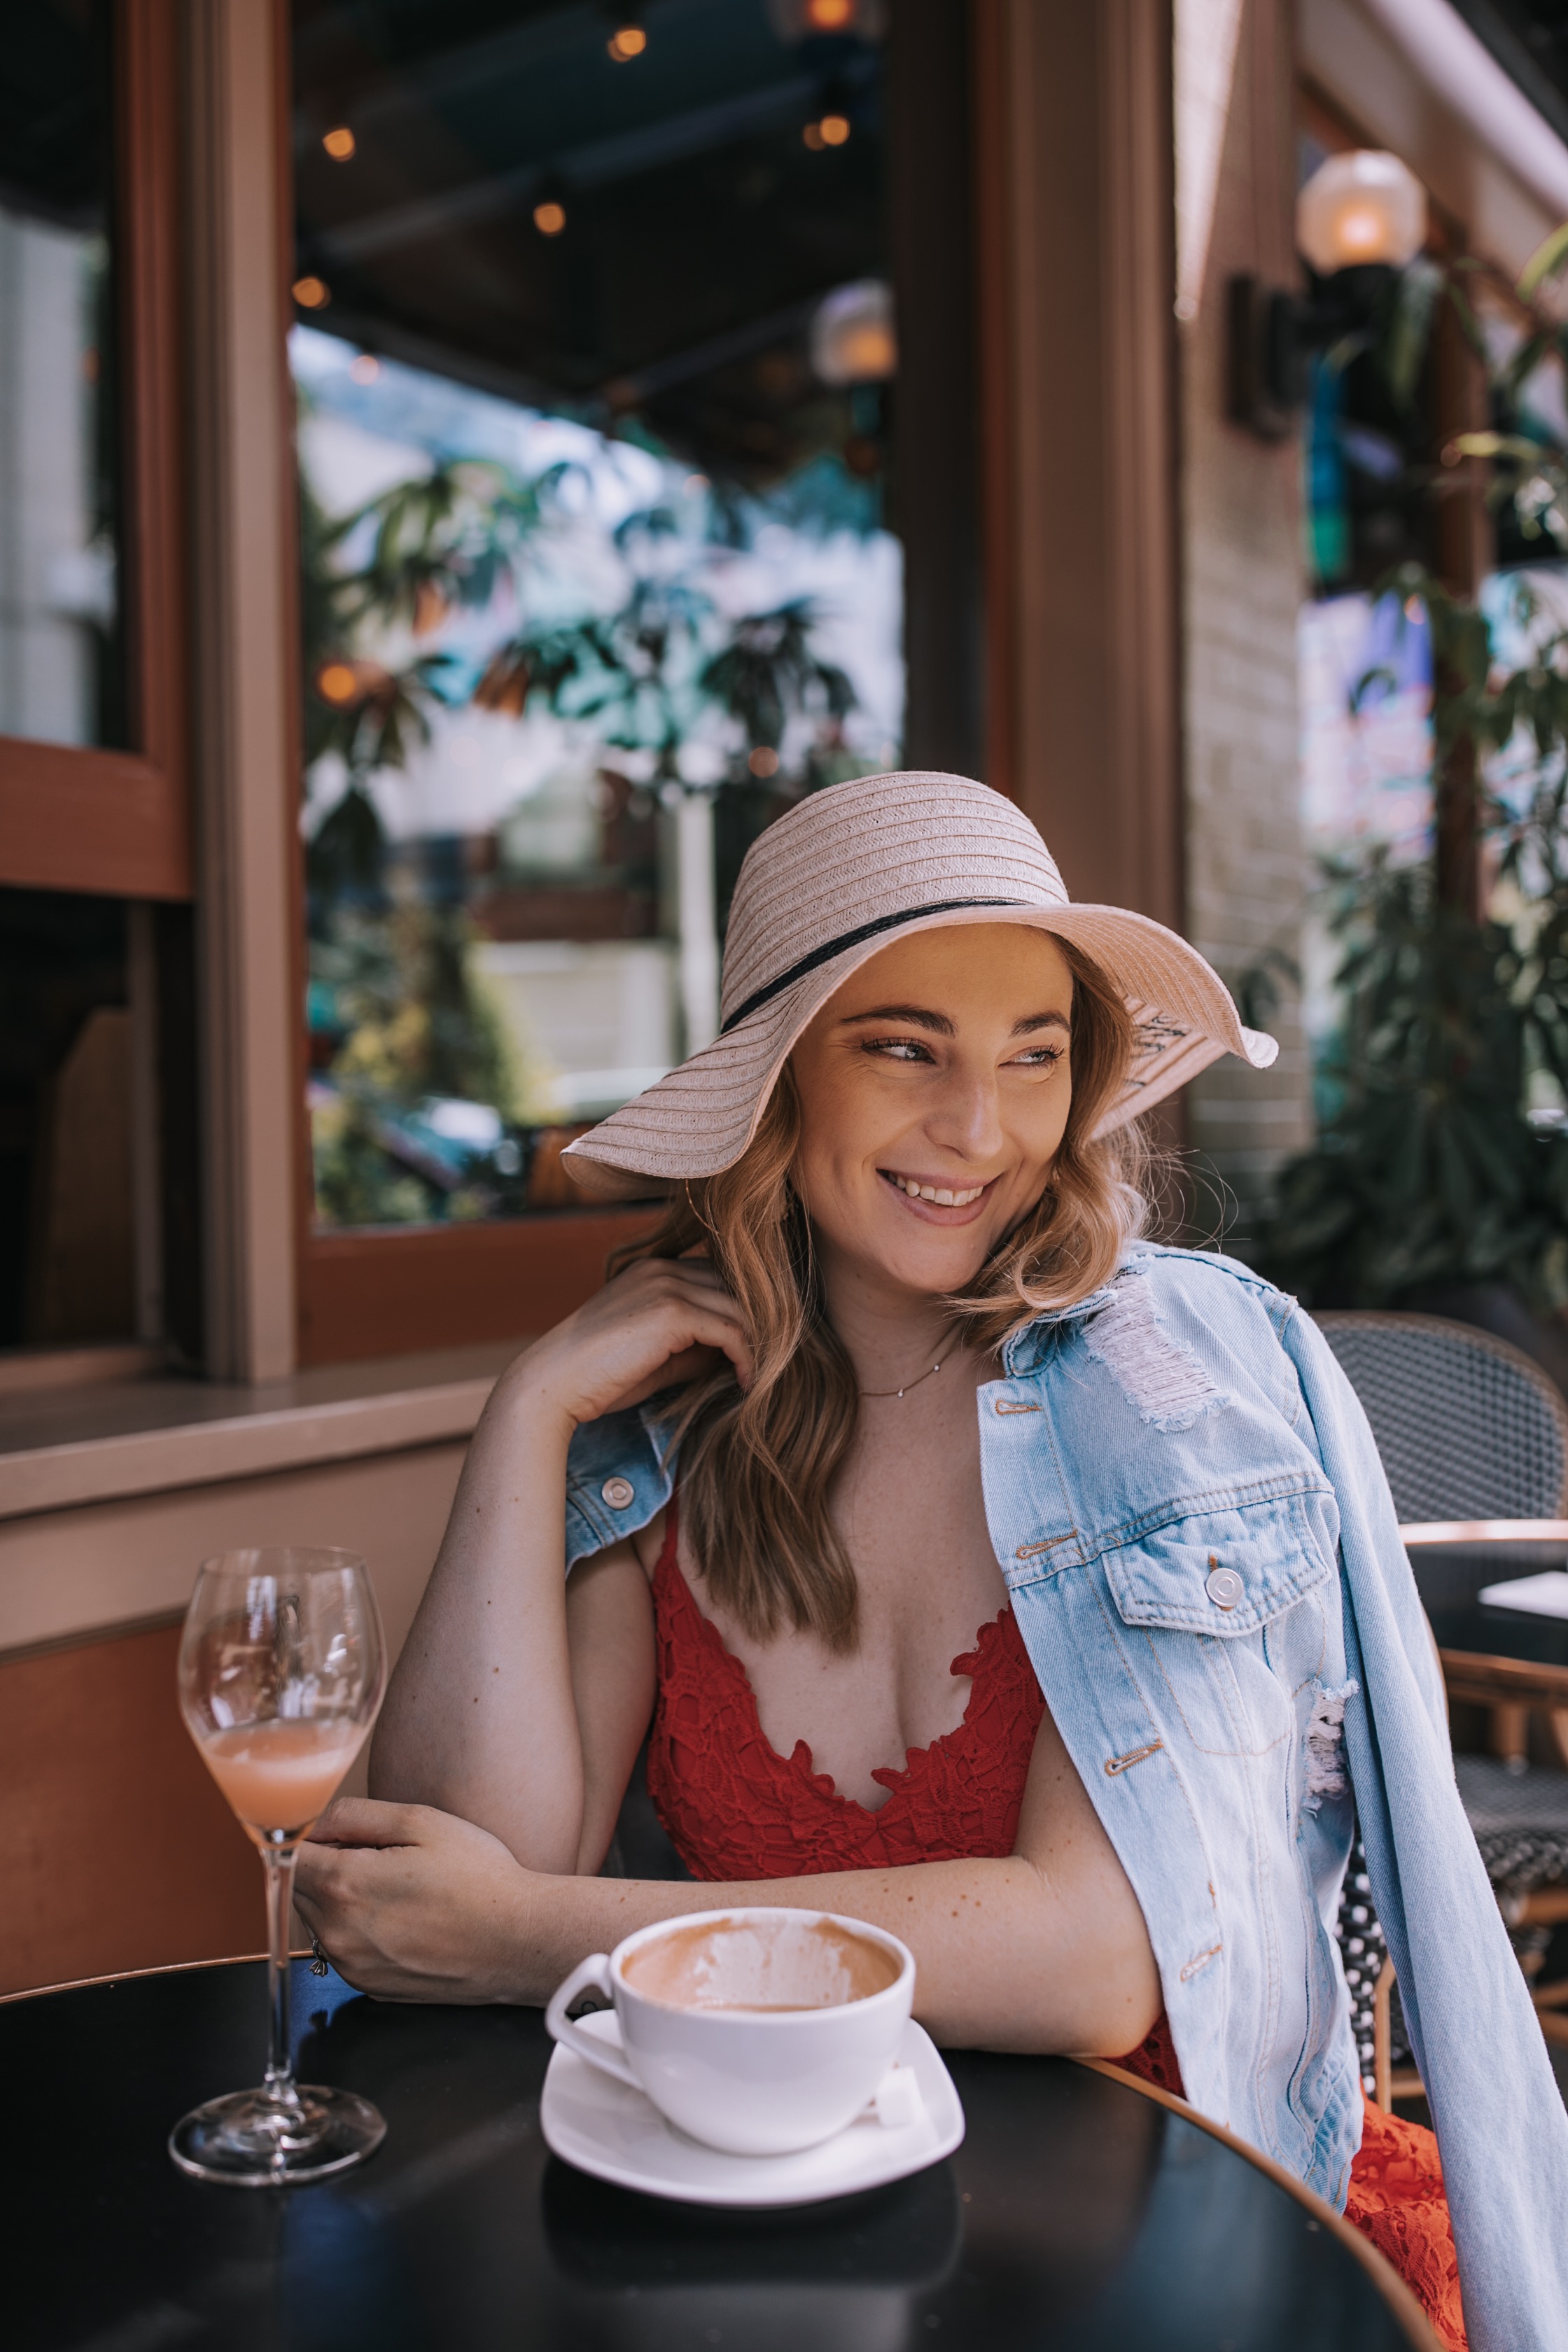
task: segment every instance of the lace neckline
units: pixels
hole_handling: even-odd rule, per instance
[[[882,1821],[888,1805],[873,1807],[840,1792],[831,1775],[815,1770],[808,1743],[800,1738],[787,1757],[773,1745],[762,1725],[755,1693],[745,1664],[730,1650],[719,1628],[702,1611],[679,1561],[677,1503],[672,1494],[668,1508],[666,1535],[655,1570],[655,1583],[695,1620],[699,1639],[717,1660],[747,1713],[759,1740],[781,1770],[798,1772],[831,1801],[872,1822]],[[902,1765],[872,1768],[870,1779],[889,1790],[889,1801],[918,1784],[934,1759],[952,1749],[970,1729],[983,1678],[995,1661],[996,1644],[1005,1642],[1012,1613],[1005,1604],[995,1618],[981,1623],[973,1648],[957,1654],[950,1665],[950,1675],[968,1676],[972,1687],[960,1722],[925,1746],[908,1748]]]

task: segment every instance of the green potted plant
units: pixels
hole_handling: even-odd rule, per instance
[[[1340,1023],[1319,1063],[1319,1135],[1282,1170],[1261,1254],[1271,1274],[1313,1306],[1422,1306],[1490,1323],[1568,1370],[1568,1341],[1556,1328],[1568,1301],[1568,630],[1552,623],[1522,580],[1512,588],[1510,626],[1529,650],[1515,668],[1499,667],[1491,625],[1477,605],[1451,597],[1428,574],[1406,566],[1384,583],[1388,593],[1424,606],[1432,634],[1434,828],[1427,855],[1399,864],[1383,849],[1330,864],[1323,877],[1328,926],[1339,947]],[[1477,851],[1492,884],[1484,909],[1464,886],[1463,852]],[[1510,754],[1507,791],[1488,784],[1489,769],[1502,751]],[[1375,673],[1358,690],[1380,690]]]

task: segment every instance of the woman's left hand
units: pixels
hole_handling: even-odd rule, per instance
[[[432,1808],[344,1798],[331,1805],[300,1851],[294,1902],[336,1971],[357,1989],[386,2000],[476,2004],[542,1999],[528,1971],[530,1893],[535,1883],[500,1840],[469,1822]]]

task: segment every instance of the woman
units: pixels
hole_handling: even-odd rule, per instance
[[[300,1908],[350,1980],[395,1998],[542,2000],[581,1956],[660,1916],[757,1899],[827,1906],[895,1927],[917,1953],[919,2014],[941,2042],[1124,2056],[1344,2205],[1401,2263],[1451,2344],[1464,2343],[1441,2181],[1428,2137],[1364,2105],[1331,1928],[1356,1813],[1437,2125],[1474,2352],[1568,2345],[1560,2216],[1568,2207],[1568,2129],[1531,2010],[1453,1786],[1440,1683],[1370,1433],[1320,1336],[1290,1302],[1229,1261],[1141,1244],[1132,1117],[1224,1051],[1272,1060],[1194,950],[1136,914],[1071,904],[1035,829],[998,795],[957,779],[909,775],[858,780],[802,803],[751,851],[730,919],[721,1037],[570,1149],[569,1165],[599,1195],[672,1194],[660,1234],[613,1283],[509,1369],[476,1433],[442,1550],[381,1718],[369,1803],[337,1806],[301,1860]],[[650,1718],[650,1787],[697,1885],[597,1877]]]

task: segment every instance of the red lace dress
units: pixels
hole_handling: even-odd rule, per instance
[[[765,1739],[747,1673],[699,1609],[678,1563],[674,1500],[653,1581],[658,1655],[658,1697],[647,1762],[648,1790],[664,1826],[693,1876],[708,1882],[803,1875],[943,1860],[1005,1857],[1013,1852],[1027,1770],[1045,1702],[1011,1612],[981,1627],[974,1649],[952,1660],[952,1672],[973,1682],[962,1725],[924,1749],[910,1749],[901,1769],[879,1768],[871,1776],[890,1792],[876,1811],[838,1794],[830,1777],[815,1771],[804,1739],[785,1759]],[[1411,2285],[1449,2352],[1468,2352],[1448,2213],[1435,2136],[1367,2101],[1363,2143],[1352,2167],[1346,2214]],[[1144,2044],[1118,2063],[1148,2082],[1181,2095],[1183,2084],[1169,2026],[1163,2013]]]

